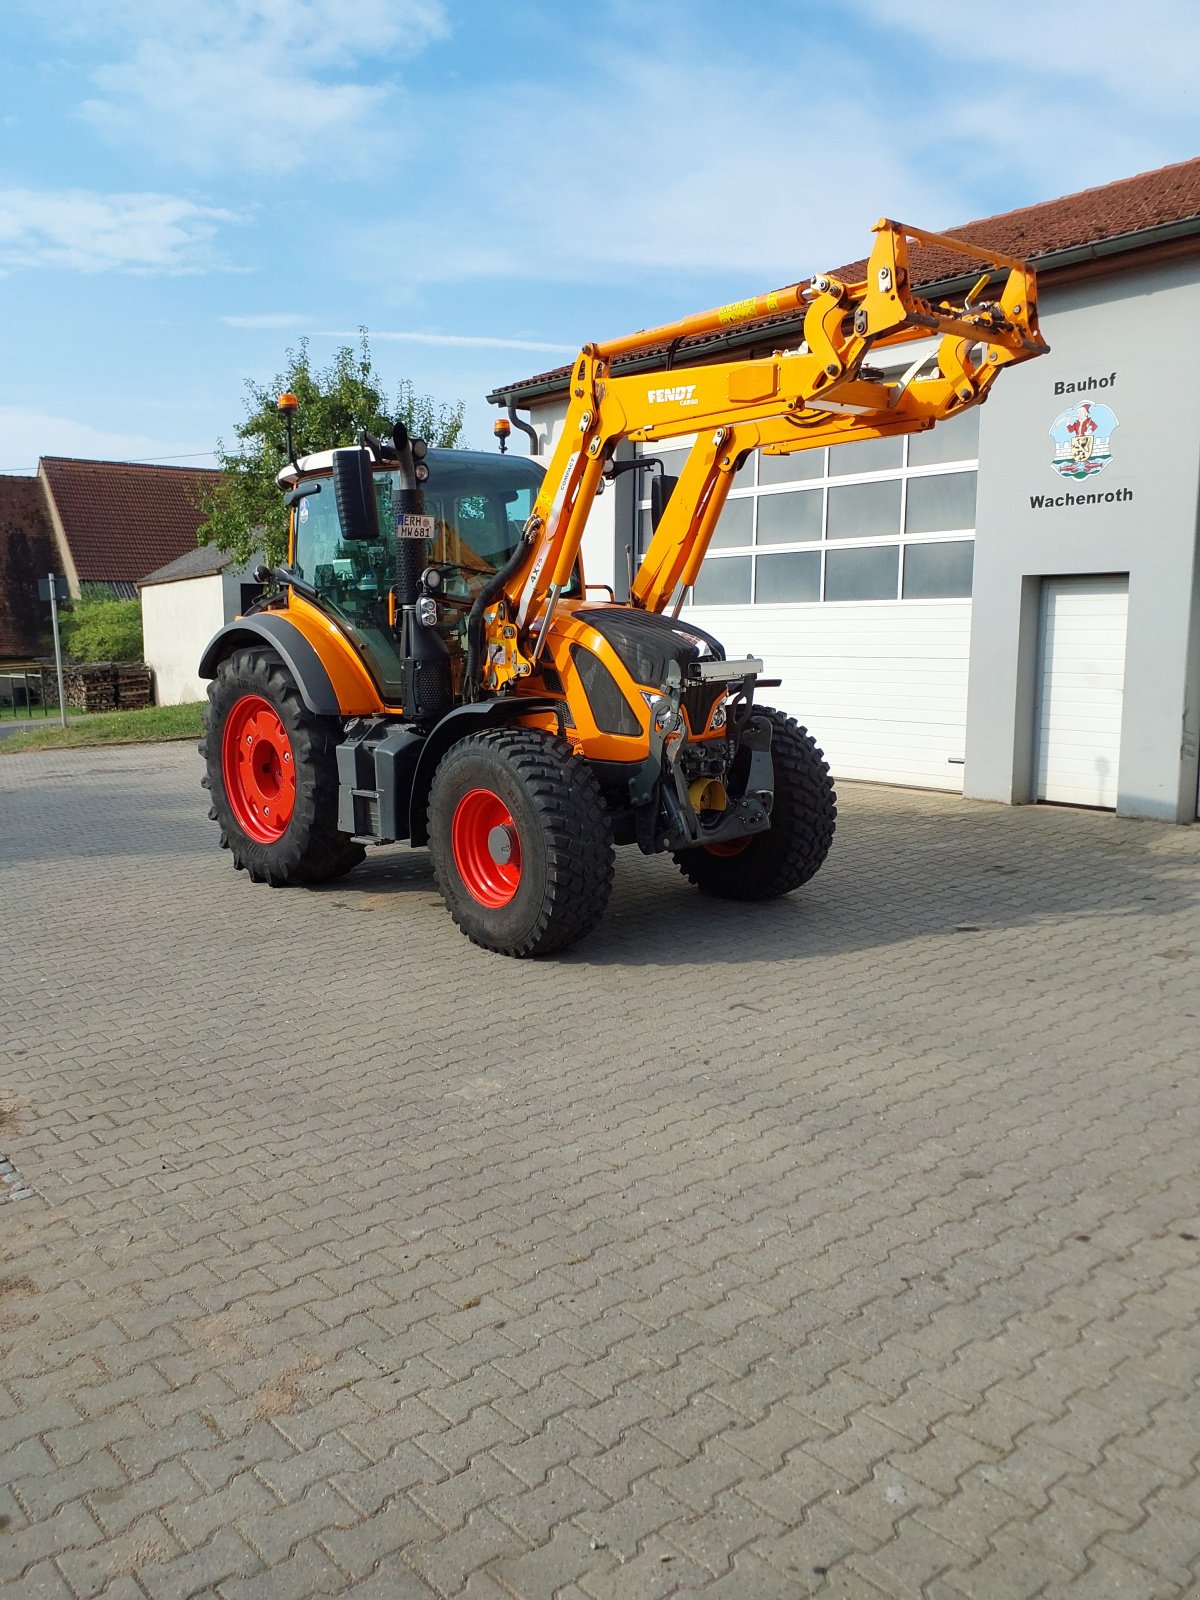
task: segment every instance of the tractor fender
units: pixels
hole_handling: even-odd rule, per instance
[[[340,716],[340,707],[331,679],[316,650],[298,628],[284,617],[269,613],[240,618],[220,629],[205,648],[198,668],[200,677],[213,678],[221,661],[240,648],[267,645],[279,654],[295,681],[307,710],[319,715]]]
[[[428,844],[427,810],[429,794],[437,766],[450,746],[469,736],[533,712],[559,711],[562,702],[546,697],[523,696],[467,703],[453,709],[434,726],[422,747],[415,770],[409,804],[410,841],[414,847]]]

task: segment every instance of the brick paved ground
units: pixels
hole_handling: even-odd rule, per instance
[[[434,898],[425,853],[379,851],[347,881],[321,892],[256,889],[217,850],[188,746],[0,758],[1,1149],[34,1193],[0,1206],[0,1587],[7,1596],[473,1596],[845,1596],[1178,1596],[1200,1582],[1200,1185],[1199,1181],[1200,833],[1043,808],[1010,811],[933,796],[847,785],[836,852],[819,880],[791,900],[756,910],[705,903],[663,862],[623,856],[609,919],[583,947],[552,963],[512,963],[466,944]]]

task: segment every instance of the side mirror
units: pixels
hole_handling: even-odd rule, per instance
[[[345,540],[373,542],[381,538],[369,451],[356,447],[333,450],[332,455],[333,483],[342,536]]]
[[[651,528],[656,530],[678,481],[678,477],[659,472],[651,476]]]

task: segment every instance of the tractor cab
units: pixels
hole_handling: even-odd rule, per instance
[[[362,539],[357,528],[344,526],[333,481],[333,450],[303,457],[278,475],[293,507],[288,575],[302,594],[318,602],[354,644],[386,702],[399,702],[403,695],[403,663],[394,617],[401,537],[412,538],[411,522],[400,508],[402,488],[398,469],[383,462],[370,473],[377,513],[377,537]],[[530,459],[456,450],[431,449],[423,461],[429,475],[422,483],[425,521],[419,525],[425,585],[437,597],[438,631],[448,646],[456,688],[460,688],[467,616],[480,587],[506,563],[517,548],[543,479],[543,467]]]

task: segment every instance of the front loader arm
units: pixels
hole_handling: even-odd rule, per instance
[[[525,534],[522,556],[506,575],[503,594],[484,616],[489,682],[500,688],[532,673],[561,592],[569,580],[606,464],[622,440],[649,442],[696,434],[698,439],[632,587],[634,605],[661,611],[698,571],[737,466],[751,448],[782,454],[824,444],[918,430],[983,399],[1001,367],[1040,355],[1048,348],[1038,332],[1034,275],[1024,263],[963,241],[911,228],[885,218],[878,222],[864,280],[848,284],[826,275],[604,344],[585,345],[573,367],[566,419]],[[679,340],[804,307],[804,342],[798,350],[764,358],[671,369],[671,355]],[[932,303],[912,293],[906,244],[909,237],[990,264],[962,304]],[[897,383],[862,370],[871,350],[939,336],[936,373],[919,378],[923,358]],[[662,369],[613,378],[614,360],[663,349]],[[998,300],[981,297],[999,270],[1006,274]]]
[[[984,399],[1001,366],[972,360],[971,342],[948,334],[937,354],[938,374],[919,378],[910,373],[893,382],[848,380],[837,385],[835,399],[809,405],[800,416],[793,412],[739,421],[698,437],[632,583],[631,601],[649,611],[664,611],[676,598],[676,613],[698,573],[736,472],[752,449],[771,455],[787,455],[823,446],[922,431]]]

